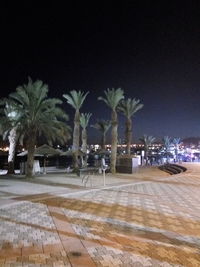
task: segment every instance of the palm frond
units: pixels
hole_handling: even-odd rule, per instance
[[[92,115],[92,113],[81,113],[80,118],[80,124],[83,129],[86,129],[89,123],[89,121]]]
[[[155,142],[156,138],[152,136],[149,136],[145,134],[140,138],[138,139],[143,143],[146,148],[152,145],[153,142]]]
[[[48,85],[44,84],[41,80],[36,80],[34,83],[30,77],[28,83],[21,86],[17,87],[16,92],[9,95],[9,103],[16,103],[11,108],[19,115],[13,118],[11,126],[18,125],[18,128],[21,133],[21,140],[25,138],[34,130],[39,135],[46,136],[49,142],[59,140],[62,142],[66,141],[70,136],[70,131],[69,127],[66,123],[68,120],[68,115],[61,109],[60,104],[62,104],[62,100],[55,98],[47,98],[48,92]],[[7,114],[11,113],[10,109],[11,107],[9,105],[9,109],[5,110]]]
[[[174,145],[179,145],[181,142],[181,138],[174,138],[172,142]]]
[[[105,97],[98,97],[98,100],[101,100],[105,102],[107,106],[111,108],[112,110],[116,110],[117,107],[119,103],[123,98],[124,100],[124,92],[121,88],[115,89],[114,88],[110,89],[108,87],[108,89],[104,91]]]
[[[172,139],[168,136],[164,136],[162,140],[164,149],[167,151],[169,150],[172,143]]]
[[[89,92],[83,93],[85,92],[73,90],[68,94],[64,94],[63,97],[66,99],[68,104],[72,106],[75,110],[77,109],[79,110],[83,104]]]
[[[111,121],[107,120],[99,120],[93,125],[90,126],[92,127],[103,133],[106,133],[109,129],[111,126]]]
[[[121,100],[119,104],[118,109],[129,119],[138,111],[143,108],[144,105],[140,103],[140,102],[139,98],[137,101],[134,97],[133,99],[129,98],[125,100]]]

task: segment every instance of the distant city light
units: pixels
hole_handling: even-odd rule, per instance
[[[1,150],[5,152],[9,151],[9,147],[7,146],[8,147],[4,147],[0,148],[0,150]]]

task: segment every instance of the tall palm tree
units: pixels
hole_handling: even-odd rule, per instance
[[[100,131],[102,135],[101,142],[101,149],[105,150],[106,140],[106,134],[110,128],[111,124],[111,121],[107,120],[101,120],[97,121],[94,125],[90,125],[94,128]]]
[[[17,108],[16,103],[7,98],[0,100],[1,109],[0,110],[0,117],[1,133],[0,133],[3,137],[4,141],[6,139],[8,139],[9,143],[8,162],[8,174],[14,174],[14,167],[15,151],[17,143],[19,136],[19,124],[17,123],[20,115],[21,114],[17,113]]]
[[[172,142],[174,144],[175,150],[175,155],[176,159],[175,159],[177,163],[178,159],[178,152],[179,146],[181,142],[181,139],[179,138],[174,138]]]
[[[168,136],[164,136],[162,140],[163,144],[163,149],[164,147],[165,154],[167,158],[167,164],[169,162],[170,148],[170,147],[172,143],[172,141],[170,137]]]
[[[111,172],[114,174],[116,171],[116,163],[117,151],[118,131],[118,123],[117,108],[121,100],[124,99],[124,91],[120,88],[116,89],[112,88],[113,89],[106,89],[108,90],[104,91],[105,97],[99,97],[98,100],[100,100],[104,101],[109,108],[111,108],[112,112],[111,113],[111,123],[112,127],[111,138]]]
[[[155,140],[156,138],[152,136],[144,135],[140,138],[139,139],[144,145],[145,156],[146,164],[148,163],[148,156],[149,148]]]
[[[86,129],[88,126],[90,118],[93,115],[90,113],[81,113],[80,120],[80,124],[82,128],[82,150],[86,155],[87,151],[87,131]]]
[[[74,122],[73,137],[73,143],[72,148],[74,159],[74,168],[77,169],[78,167],[78,152],[79,148],[80,132],[80,109],[82,106],[89,92],[85,93],[80,91],[73,90],[68,94],[64,94],[63,96],[67,101],[68,104],[72,106],[75,110]]]
[[[86,129],[88,126],[90,118],[93,115],[90,113],[81,113],[80,120],[80,124],[82,128],[82,132],[81,136],[82,142],[82,150],[85,155],[84,154],[83,161],[83,166],[87,166],[87,129]]]
[[[24,132],[24,140],[26,140],[27,152],[28,150],[27,166],[26,177],[33,177],[33,171],[34,153],[37,137],[42,135],[42,136],[46,137],[48,143],[52,145],[52,142],[58,141],[63,144],[69,139],[69,128],[66,123],[68,119],[67,115],[58,105],[62,104],[61,100],[54,98],[47,98],[48,90],[48,86],[40,80],[36,80],[34,83],[29,77],[28,83],[21,86],[17,87],[16,92],[10,94],[9,97],[18,104],[18,109],[17,111],[20,115],[18,122],[21,126]]]
[[[132,132],[132,118],[134,114],[138,111],[143,108],[144,105],[140,103],[140,100],[138,100],[129,98],[125,100],[120,101],[119,110],[123,113],[126,118],[125,136],[126,140],[127,148],[127,154],[130,155],[131,153]]]

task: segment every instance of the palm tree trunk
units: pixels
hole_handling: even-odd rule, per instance
[[[106,132],[102,133],[102,136],[101,147],[104,151],[105,150],[106,138],[106,134],[104,133]]]
[[[18,136],[17,135],[17,127],[15,127],[10,131],[8,139],[9,141],[9,146],[8,163],[8,174],[12,174],[16,173],[14,171],[14,166],[15,150]]]
[[[145,150],[145,155],[146,165],[148,165],[148,147],[146,147]]]
[[[82,131],[82,150],[85,154],[84,158],[83,159],[83,166],[86,167],[87,165],[87,131],[88,130],[84,129]]]
[[[79,110],[76,110],[74,119],[74,123],[73,138],[73,144],[72,148],[73,154],[73,162],[74,160],[73,164],[75,169],[79,168],[78,167],[78,153],[79,147],[80,131],[80,115]]]
[[[131,119],[127,119],[126,124],[126,136],[127,150],[127,154],[130,155],[131,153],[131,149],[132,133],[132,123]]]
[[[178,161],[178,148],[176,146],[175,151],[175,159],[177,163]]]
[[[86,155],[87,151],[87,133],[86,129],[83,129],[82,132],[82,150]]]
[[[117,117],[117,113],[116,111],[112,111],[112,115],[111,118],[112,122],[110,123],[112,123],[111,142],[111,171],[114,175],[116,172],[116,165],[117,149],[118,132],[118,124]]]
[[[28,178],[32,178],[33,176],[33,169],[34,157],[34,153],[36,141],[36,132],[34,131],[30,133],[28,138],[27,145],[28,156],[27,157],[27,162],[26,177]]]

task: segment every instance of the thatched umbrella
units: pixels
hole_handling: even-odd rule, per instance
[[[50,156],[59,155],[63,152],[62,151],[58,149],[54,149],[54,148],[48,145],[45,144],[35,149],[34,156],[37,157],[44,157],[43,170],[43,174],[47,173],[46,172],[46,157]],[[27,156],[28,152],[26,150],[18,154],[16,155],[18,156],[22,156],[20,157]]]
[[[24,157],[22,156],[27,156],[28,153],[26,149],[25,151],[23,151],[17,154],[17,156]]]
[[[60,156],[73,156],[73,151],[71,150],[67,150],[69,151],[61,152]],[[79,150],[77,155],[79,156],[83,156],[86,154],[80,150]]]
[[[57,149],[55,149],[52,147],[48,145],[45,144],[35,149],[35,155],[40,155],[44,157],[43,172],[44,175],[46,172],[46,157],[51,156],[60,155],[61,153],[61,151]]]
[[[24,156],[27,156],[28,152],[26,149],[25,151],[21,152],[18,154],[16,155],[22,157]],[[34,154],[35,157],[42,157],[43,155],[38,154]]]
[[[52,147],[48,145],[45,144],[35,149],[35,154],[41,155],[43,156],[47,156],[60,155],[61,153],[61,151],[57,149],[55,149]]]
[[[80,157],[81,162],[80,160],[80,166],[83,166],[83,157],[86,155],[83,151],[79,150],[77,152],[77,156]],[[73,157],[73,153],[75,153],[71,150],[67,150],[69,151],[62,152],[60,155],[60,156]]]

